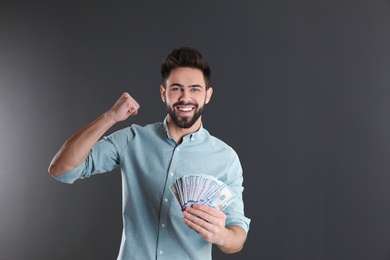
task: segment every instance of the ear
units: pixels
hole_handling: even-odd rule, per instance
[[[166,93],[166,89],[162,86],[164,85],[160,85],[160,92],[161,98],[164,103],[166,102],[166,97],[165,99]]]
[[[213,89],[211,86],[206,92],[206,97],[205,104],[208,104],[210,100],[213,93]]]

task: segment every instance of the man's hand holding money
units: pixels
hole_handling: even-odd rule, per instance
[[[198,204],[194,204],[183,211],[184,218],[184,222],[191,228],[200,234],[207,241],[214,244],[220,245],[224,245],[224,239],[226,236],[227,229],[225,228],[226,216],[223,212],[217,209],[213,208],[209,206]]]

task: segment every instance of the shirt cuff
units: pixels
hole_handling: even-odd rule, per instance
[[[56,176],[53,176],[55,179],[63,183],[71,184],[78,179],[80,179],[82,175],[84,167],[84,165],[85,161],[74,168],[66,172]]]

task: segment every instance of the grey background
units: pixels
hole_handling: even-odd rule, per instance
[[[204,125],[213,134],[230,144],[239,153],[244,170],[246,214],[253,220],[247,242],[241,253],[227,256],[214,249],[214,259],[390,259],[390,121],[390,2],[386,0],[292,1],[257,1],[32,1],[24,3],[16,1],[0,1],[0,259],[116,259],[121,233],[121,193],[120,174],[114,172],[67,185],[57,182],[47,174],[48,164],[63,142],[74,132],[97,117],[112,105],[123,91],[128,91],[142,104],[139,115],[114,127],[110,132],[133,123],[144,124],[163,120],[165,108],[159,97],[159,65],[172,48],[189,45],[202,51],[212,67],[214,95],[204,114]]]

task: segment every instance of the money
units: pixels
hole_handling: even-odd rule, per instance
[[[196,204],[200,204],[207,205],[222,211],[228,206],[229,206],[236,197],[227,185],[221,181],[210,175],[193,175],[189,175],[183,176],[175,181],[170,187],[172,193],[183,210],[187,207]]]

